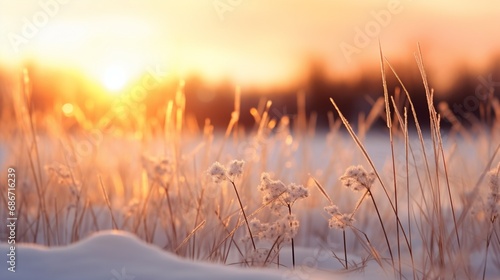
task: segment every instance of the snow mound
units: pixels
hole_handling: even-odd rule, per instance
[[[284,275],[271,270],[245,269],[185,260],[146,243],[129,233],[113,231],[108,231],[95,234],[90,237],[72,245],[63,247],[54,247],[50,248],[28,244],[18,244],[16,248],[16,272],[7,271],[8,264],[4,261],[0,272],[0,279],[38,280],[92,280],[96,279],[111,280],[150,280],[173,279],[236,279],[241,280],[266,279],[283,279]],[[0,248],[5,261],[9,246],[6,243],[1,243]]]

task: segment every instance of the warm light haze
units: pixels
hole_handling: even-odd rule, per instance
[[[322,62],[333,79],[350,79],[369,68],[377,69],[379,39],[387,57],[396,62],[412,63],[417,43],[421,44],[429,69],[434,74],[435,84],[447,85],[448,79],[456,73],[458,67],[467,67],[475,70],[487,67],[500,48],[500,36],[495,35],[500,22],[500,6],[497,2],[392,0],[355,2],[314,0],[305,2],[295,0],[265,1],[200,1],[196,0],[178,1],[67,1],[48,0],[19,2],[2,0],[0,12],[0,57],[2,64],[14,64],[28,58],[44,64],[76,67],[112,91],[120,88],[153,64],[158,64],[178,78],[197,72],[209,81],[231,80],[240,85],[266,86],[287,84],[291,81],[300,81],[311,60]]]
[[[0,0],[0,224],[0,280],[195,280],[353,280],[500,279],[500,0],[441,0]]]

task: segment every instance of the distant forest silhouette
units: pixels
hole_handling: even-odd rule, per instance
[[[266,100],[273,100],[270,116],[277,119],[284,115],[289,115],[292,119],[297,112],[297,92],[304,91],[306,98],[306,111],[308,116],[314,111],[317,115],[317,128],[326,128],[328,124],[327,113],[334,110],[329,98],[333,98],[347,117],[354,123],[360,113],[367,114],[371,108],[370,100],[375,100],[384,95],[380,72],[362,73],[360,78],[355,81],[340,81],[329,78],[320,62],[311,65],[304,83],[297,85],[291,84],[288,89],[261,91],[242,88],[240,125],[251,128],[255,122],[249,112],[251,108]],[[93,89],[86,86],[85,80],[62,70],[47,69],[31,64],[27,67],[30,74],[32,89],[32,98],[33,110],[41,115],[54,113],[60,104],[68,102],[78,105],[89,120],[96,121],[108,111],[117,97],[107,96],[103,98],[93,93]],[[435,92],[435,107],[444,100],[460,121],[467,125],[470,118],[484,119],[484,106],[495,96],[500,97],[500,58],[486,71],[475,73],[467,69],[461,69],[460,73],[452,82],[453,86],[445,92]],[[205,82],[201,76],[193,75],[185,80],[186,114],[195,118],[200,128],[208,117],[216,129],[224,129],[228,123],[234,107],[234,96],[235,86],[229,81],[213,85]],[[402,79],[412,98],[422,125],[428,124],[428,113],[425,92],[421,77],[416,66],[394,65],[395,69]],[[141,104],[145,104],[148,118],[160,117],[168,102],[174,98],[178,85],[178,81],[171,81],[147,93]],[[9,104],[12,100],[8,97],[16,87],[12,85],[21,80],[20,73],[9,71],[1,71],[0,76],[2,111],[1,117],[6,118],[13,114]],[[387,66],[387,83],[390,95],[394,93],[399,84]],[[99,100],[88,110],[84,104],[89,100]],[[426,72],[431,88],[433,84],[433,72]],[[444,117],[443,126],[447,128],[449,124]],[[402,104],[407,104],[403,91]],[[58,84],[70,85],[64,87]]]

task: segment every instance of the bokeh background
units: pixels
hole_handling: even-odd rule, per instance
[[[327,112],[333,109],[328,99],[334,97],[344,112],[352,118],[369,110],[374,99],[382,95],[379,41],[385,56],[396,70],[415,100],[420,111],[426,108],[424,90],[414,56],[420,44],[429,81],[438,101],[446,101],[453,112],[459,116],[465,112],[480,116],[481,94],[497,95],[500,84],[500,5],[495,1],[481,1],[375,0],[371,1],[227,0],[142,1],[124,0],[99,1],[51,0],[22,1],[0,0],[0,88],[3,118],[13,113],[8,109],[12,95],[22,91],[25,76],[29,76],[33,110],[42,114],[62,114],[71,119],[77,111],[91,121],[100,121],[115,101],[136,94],[138,85],[145,89],[131,106],[142,106],[149,116],[158,116],[181,87],[186,97],[185,108],[193,123],[201,125],[207,117],[218,127],[226,127],[233,109],[234,89],[240,88],[242,102],[240,124],[252,124],[250,109],[269,99],[274,101],[271,113],[277,118],[284,114],[294,115],[297,111],[297,92],[305,94],[307,113],[317,112],[319,127],[327,123]],[[389,89],[392,93],[398,85],[393,75],[389,75]]]

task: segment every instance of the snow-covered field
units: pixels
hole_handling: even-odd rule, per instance
[[[378,279],[397,278],[390,264],[389,258],[372,206],[361,206],[354,225],[365,233],[384,256],[382,266],[378,263],[357,234],[347,232],[347,248],[350,267],[347,271],[343,264],[343,248],[341,230],[328,228],[328,214],[322,209],[329,204],[312,182],[304,177],[311,196],[294,206],[301,227],[295,237],[296,268],[292,269],[290,243],[283,243],[279,253],[280,269],[276,268],[276,257],[263,268],[260,264],[249,268],[242,261],[243,255],[234,246],[220,251],[228,254],[226,258],[210,256],[209,243],[223,242],[223,237],[232,236],[242,250],[251,251],[248,241],[239,241],[247,235],[241,220],[236,235],[225,234],[217,227],[217,217],[208,213],[198,214],[204,223],[196,234],[198,249],[185,224],[195,220],[192,210],[182,210],[188,205],[196,209],[192,202],[180,200],[175,194],[171,196],[177,231],[185,231],[181,238],[187,238],[186,247],[172,254],[172,228],[167,222],[170,218],[167,201],[163,200],[160,205],[151,197],[148,204],[159,214],[149,213],[147,218],[157,228],[152,230],[134,221],[139,213],[130,212],[126,193],[121,197],[116,196],[118,190],[108,190],[113,214],[105,207],[104,201],[93,203],[92,209],[80,206],[86,213],[78,214],[74,206],[57,208],[61,212],[58,218],[51,217],[53,235],[48,237],[42,228],[36,237],[28,230],[31,226],[25,221],[18,229],[17,236],[22,238],[16,245],[16,272],[7,271],[8,263],[0,271],[0,279],[244,279],[366,279]],[[341,167],[356,163],[364,164],[366,160],[352,152],[357,149],[345,134],[336,136],[319,134],[313,139],[306,140],[310,146],[305,154],[310,156],[307,172],[324,185],[332,200],[344,210],[355,204],[360,195],[352,194],[340,185]],[[205,180],[207,189],[214,193],[206,196],[208,209],[213,209],[213,204],[221,206],[218,201],[229,204],[231,213],[225,216],[228,230],[234,228],[238,209],[227,181],[222,186],[212,183],[206,171],[200,171],[200,180]],[[449,166],[450,170],[468,162],[480,162],[486,159],[487,152],[475,142],[469,142],[455,139],[453,143],[444,142],[448,150],[453,149]],[[390,175],[390,149],[384,136],[375,134],[367,136],[367,150],[374,155],[375,165],[385,177]],[[471,276],[444,274],[447,278],[480,278],[484,261],[484,247],[470,248],[463,257],[471,268]],[[236,180],[240,184],[246,180],[248,192],[244,193],[244,200],[250,212],[257,209],[260,198],[258,179],[245,178]],[[450,171],[450,179],[454,184],[460,181],[470,185],[481,175],[479,170],[484,169],[483,165],[472,165],[462,169],[464,176]],[[60,182],[53,189],[61,204],[67,199],[67,204],[78,203],[69,185]],[[497,246],[493,245],[489,256],[490,262],[486,269],[486,279],[496,279],[499,272]],[[413,254],[425,256],[426,239],[417,227],[413,232]],[[291,169],[296,168],[305,162],[299,144],[286,161],[290,161]],[[412,269],[406,248],[401,246],[404,255],[402,273],[407,277],[412,278]],[[263,164],[260,158],[246,158],[244,173]],[[244,158],[246,150],[238,150],[239,146],[226,143],[227,154],[235,154]],[[279,175],[300,182],[300,173],[285,169]],[[274,156],[267,156],[266,169],[277,170],[280,166]],[[344,158],[343,163],[333,160],[331,169],[336,175],[324,174],[329,158]],[[460,234],[466,240],[472,238],[468,234],[477,230],[463,226]],[[78,237],[74,238],[74,219],[79,219]],[[9,246],[2,242],[0,250],[4,256],[9,252]],[[18,187],[19,201],[30,196]],[[279,140],[269,137],[267,145],[278,145]],[[113,226],[112,216],[121,231],[109,231]],[[406,209],[407,200],[400,199],[400,209]],[[391,214],[386,205],[382,205],[385,217]],[[263,241],[259,245],[268,249],[273,244]],[[33,242],[44,244],[50,243],[51,247],[20,242]],[[34,219],[36,213],[26,214],[24,219]],[[400,217],[405,226],[408,221],[405,213]],[[447,220],[446,228],[453,228],[453,220]],[[374,191],[375,196],[382,201],[382,193]],[[120,167],[110,164],[108,172]],[[399,164],[404,164],[401,157],[395,157]],[[415,192],[413,200],[418,201],[419,194]],[[2,239],[6,240],[7,232],[3,231]],[[486,182],[482,182],[482,190],[487,188]],[[413,213],[419,213],[422,209],[412,209]],[[391,241],[396,237],[392,228]],[[120,161],[123,155],[117,155],[116,161]],[[219,144],[224,140],[218,139],[213,144]],[[134,145],[121,143],[130,147],[134,151]],[[14,159],[8,154],[7,162]],[[458,255],[448,256],[456,260]],[[113,163],[112,157],[105,162]],[[416,278],[427,278],[421,274]],[[101,196],[99,188],[95,190]],[[3,161],[3,166],[10,165]],[[413,173],[423,169],[417,168]],[[396,150],[401,151],[398,144]]]
[[[15,274],[3,269],[0,273],[1,279],[22,279],[26,280],[39,279],[54,280],[79,279],[83,280],[94,279],[113,279],[117,280],[146,279],[152,280],[159,279],[280,279],[280,274],[271,272],[261,272],[254,270],[245,270],[219,265],[204,264],[182,259],[176,256],[163,251],[156,247],[146,244],[134,236],[124,232],[101,232],[89,238],[68,246],[53,248],[49,249],[45,247],[26,244],[19,245],[17,252],[18,262]],[[0,247],[3,253],[7,251],[7,246],[3,243]]]
[[[324,257],[312,255],[307,249],[299,253],[299,263],[304,263],[295,270],[285,269],[246,269],[183,259],[170,253],[161,250],[157,247],[145,243],[129,233],[114,231],[104,231],[69,246],[49,248],[42,246],[26,244],[19,245],[17,251],[18,263],[15,274],[4,269],[0,270],[0,279],[30,280],[34,279],[47,280],[78,280],[101,279],[124,280],[199,279],[237,279],[246,280],[261,279],[265,280],[280,279],[363,279],[365,274],[360,272],[347,274],[342,272],[330,273],[321,272],[316,268],[325,269],[327,265]],[[373,276],[378,275],[383,277],[384,275],[379,268],[373,266],[366,270]],[[5,253],[8,249],[6,244],[1,244],[0,250]],[[317,263],[312,262],[317,259]]]

